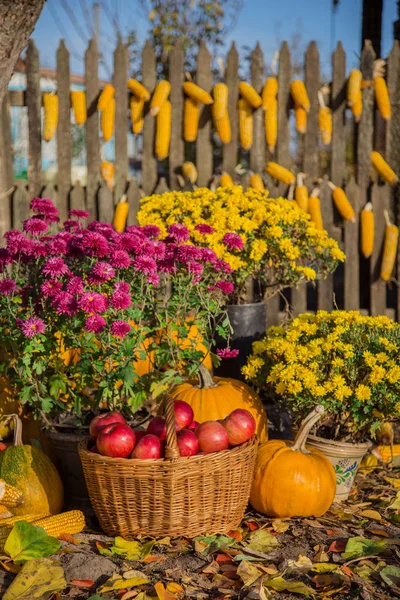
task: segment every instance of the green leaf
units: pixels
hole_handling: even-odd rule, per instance
[[[2,597],[2,600],[48,600],[53,594],[61,591],[67,586],[67,582],[65,581],[63,568],[54,564],[52,560],[46,559],[37,559],[31,560],[24,565]]]
[[[394,589],[395,591],[400,592],[400,567],[393,565],[389,565],[380,570],[380,575],[385,583],[390,587]]]
[[[236,539],[226,536],[217,534],[212,536],[200,536],[193,538],[192,542],[194,547],[195,551],[203,555],[207,556],[221,550],[228,548],[236,543]]]
[[[385,551],[387,546],[386,542],[382,540],[370,540],[359,536],[348,539],[346,546],[345,551],[341,556],[346,559],[350,559],[357,558],[368,555],[374,555],[379,554]]]
[[[307,597],[311,597],[316,595],[315,591],[311,588],[300,581],[287,581],[282,577],[280,576],[275,578],[267,580],[264,580],[264,585],[269,588],[273,589],[277,591],[286,591],[306,596]]]
[[[88,598],[88,600],[103,600],[103,598],[99,596],[96,594],[97,595],[93,595]]]
[[[244,546],[253,550],[258,551],[265,553],[269,552],[271,550],[280,546],[278,539],[272,534],[265,530],[260,529],[253,532],[246,538]]]
[[[104,584],[99,587],[97,591],[100,593],[106,593],[114,590],[127,589],[138,586],[146,584],[150,581],[146,578],[141,576],[128,579],[125,579],[122,575],[115,574],[107,580]]]
[[[12,559],[15,564],[22,564],[29,560],[39,558],[51,556],[62,546],[58,538],[50,537],[41,527],[37,527],[25,521],[20,521],[15,524],[8,537],[5,544],[4,549],[8,556]]]

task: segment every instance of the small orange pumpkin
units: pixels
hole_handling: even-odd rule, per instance
[[[257,428],[256,432],[261,442],[268,440],[268,428],[267,417],[262,403],[256,393],[247,385],[241,381],[229,378],[214,378],[203,363],[199,368],[199,382],[184,382],[172,390],[172,397],[176,400],[183,400],[191,406],[194,412],[194,420],[201,423],[208,420],[223,420],[234,410],[239,408],[248,410],[256,420]]]
[[[319,405],[308,416],[302,423],[294,442],[278,440],[272,440],[261,445],[258,450],[256,461],[255,472],[250,498],[250,502],[256,510],[269,516],[279,518],[321,516],[328,510],[333,502],[336,491],[336,478],[334,470],[328,459],[319,451],[313,448],[308,450],[305,445],[309,433],[314,424],[320,419],[324,411],[323,406]]]

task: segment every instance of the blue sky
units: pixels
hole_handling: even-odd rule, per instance
[[[332,0],[244,0],[244,6],[236,25],[226,42],[228,48],[231,41],[235,39],[239,52],[243,46],[254,47],[258,40],[264,52],[266,63],[271,61],[279,41],[291,38],[295,32],[300,33],[304,43],[315,39],[318,44],[325,72],[329,72],[331,44],[331,12]],[[60,38],[64,37],[71,54],[71,72],[76,73],[83,73],[83,61],[78,59],[83,56],[89,35],[83,10],[86,5],[91,12],[92,0],[47,0],[33,34],[40,53],[40,61],[42,66],[54,68],[56,51]],[[146,39],[147,23],[137,6],[135,0],[102,0],[101,17],[100,29],[103,51],[110,66],[112,62],[112,52],[115,38],[111,20],[116,9],[123,29],[136,28],[140,42]],[[355,67],[360,48],[361,28],[361,0],[340,0],[335,19],[335,42],[342,41],[347,54],[348,68]],[[396,0],[384,0],[383,33],[382,53],[385,57],[393,44],[393,22],[397,19]],[[75,21],[76,28],[71,20],[70,14]],[[226,48],[219,53],[224,56]]]

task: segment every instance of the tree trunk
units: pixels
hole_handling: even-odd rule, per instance
[[[383,0],[363,0],[362,23],[362,31],[361,50],[363,49],[365,40],[371,40],[377,58],[381,57],[382,20],[383,8]]]

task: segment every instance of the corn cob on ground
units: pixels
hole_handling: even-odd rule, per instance
[[[312,191],[309,198],[308,205],[308,211],[316,229],[320,230],[324,229],[319,196],[320,191],[319,187],[315,187]]]
[[[308,188],[304,185],[305,173],[297,173],[297,179],[295,193],[295,198],[296,202],[300,208],[306,212],[308,211]]]
[[[266,139],[267,145],[270,152],[274,153],[277,141],[278,123],[278,102],[276,98],[274,98],[268,102],[268,106],[265,111],[264,118]]]
[[[400,179],[398,177],[385,160],[380,153],[374,150],[371,154],[371,158],[372,164],[378,173],[382,178],[382,179],[391,184],[397,183]]]
[[[71,91],[71,102],[73,110],[74,116],[75,121],[77,125],[82,126],[86,121],[87,116],[86,101],[86,95],[84,91],[77,90],[79,91]]]
[[[157,85],[153,94],[150,105],[150,113],[153,117],[157,116],[163,105],[167,100],[169,96],[171,88],[170,83],[166,80],[161,80]]]
[[[183,84],[183,88],[186,95],[196,102],[207,105],[211,105],[214,101],[212,97],[209,93],[193,82],[188,81]]]
[[[278,82],[276,77],[269,77],[267,79],[262,92],[262,105],[264,110],[268,110],[272,102],[277,99],[278,86]]]
[[[170,101],[165,99],[157,115],[156,135],[155,146],[155,151],[158,161],[164,160],[168,156],[171,136],[171,114],[172,110]]]
[[[252,85],[242,80],[239,85],[239,90],[242,97],[252,108],[256,109],[261,106],[262,102],[262,98],[257,92]]]
[[[112,138],[114,130],[115,118],[115,97],[111,98],[101,114],[101,124],[102,134],[104,142],[108,141]]]
[[[45,141],[49,141],[53,138],[57,128],[58,120],[58,114],[59,108],[58,97],[56,94],[48,93],[44,93],[43,97],[44,113],[43,138]]]
[[[379,111],[382,117],[386,120],[391,120],[391,107],[388,89],[385,79],[382,77],[374,77],[374,88],[376,103]]]
[[[48,535],[58,537],[59,535],[67,533],[72,534],[80,533],[86,526],[84,514],[78,510],[72,510],[67,512],[49,516],[33,521],[33,525],[38,526],[45,530]]]
[[[268,162],[265,171],[272,177],[288,185],[295,182],[296,178],[294,174],[289,170],[281,166],[277,163],[273,162]]]
[[[43,514],[38,513],[34,514],[29,514],[21,516],[15,516],[8,518],[0,519],[0,550],[3,550],[6,541],[9,535],[15,524],[20,521],[25,521],[29,523],[40,520],[50,516],[47,514]]]
[[[199,103],[195,101],[188,97],[189,98],[185,98],[184,105],[184,140],[188,142],[193,142],[197,139],[199,121],[200,113],[200,107]]]
[[[129,79],[127,83],[129,90],[133,93],[136,98],[140,100],[147,101],[150,99],[150,92],[146,89],[144,85],[135,79]]]
[[[253,142],[253,124],[252,109],[250,105],[245,98],[240,98],[238,102],[239,124],[239,134],[240,144],[244,150],[248,151],[251,147]]]
[[[345,219],[355,223],[355,215],[354,210],[347,197],[343,189],[335,185],[331,182],[327,182],[329,186],[332,191],[332,197],[337,210],[341,216]]]
[[[99,111],[103,111],[104,110],[111,99],[114,98],[115,89],[113,85],[109,84],[106,84],[101,93],[98,100],[97,107]]]
[[[182,174],[185,179],[189,179],[189,181],[193,184],[195,184],[197,180],[198,174],[196,167],[193,163],[194,162],[186,161],[182,166]]]
[[[294,103],[304,109],[308,113],[310,109],[310,102],[304,82],[300,80],[293,80],[290,85],[290,89],[291,93]]]
[[[365,258],[369,258],[372,254],[374,246],[374,216],[372,204],[370,202],[365,205],[364,209],[360,212],[361,238],[361,252]]]
[[[348,106],[353,107],[354,103],[358,102],[361,91],[362,74],[360,70],[354,68],[350,73],[347,86],[347,100]]]
[[[388,281],[391,277],[396,260],[399,234],[399,230],[398,227],[390,222],[389,215],[386,209],[384,212],[386,223],[383,252],[380,274],[381,280]]]
[[[24,499],[23,495],[19,492],[17,488],[13,486],[8,484],[2,479],[0,479],[0,503],[8,507],[15,507],[20,506],[24,504]]]

